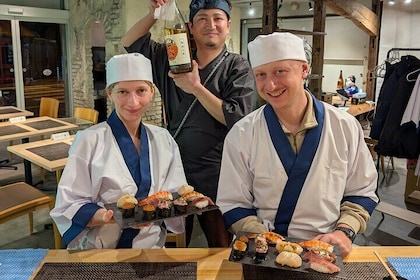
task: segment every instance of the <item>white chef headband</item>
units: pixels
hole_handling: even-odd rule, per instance
[[[298,60],[307,62],[304,49],[304,41],[300,38],[290,33],[280,32],[275,32],[268,35],[259,35],[252,41],[248,45],[249,57],[252,68],[268,63],[280,60]]]
[[[152,68],[150,60],[142,55],[138,53],[130,53],[128,54],[114,55],[107,63],[106,66],[106,77],[107,87],[112,84],[117,82],[126,81],[131,81],[138,80],[149,81],[153,83],[153,79]]]

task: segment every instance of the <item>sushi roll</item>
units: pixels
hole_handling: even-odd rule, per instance
[[[181,214],[183,214],[187,212],[187,208],[188,204],[182,197],[179,197],[173,201],[173,203],[176,213]]]
[[[254,259],[256,263],[260,263],[265,260],[268,252],[268,244],[266,238],[262,235],[258,235],[255,239],[254,241],[255,245],[255,257]]]
[[[134,209],[138,202],[136,198],[134,196],[130,195],[125,195],[121,197],[120,197],[117,202],[117,207],[121,209],[122,209],[122,217],[125,218],[129,218],[134,216]]]
[[[156,208],[152,205],[146,205],[144,206],[143,207],[143,219],[147,221],[149,221],[155,218],[156,214]]]
[[[158,216],[162,218],[166,218],[170,216],[171,215],[171,211],[172,203],[170,200],[163,199],[158,202],[157,210],[158,214]]]
[[[232,256],[234,260],[240,260],[244,257],[246,249],[247,249],[247,244],[244,242],[239,240],[235,240],[234,244],[233,245],[233,252]]]

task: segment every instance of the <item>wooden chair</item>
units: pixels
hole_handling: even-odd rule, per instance
[[[386,174],[384,156],[380,155],[377,154],[374,149],[377,144],[378,144],[378,140],[373,139],[367,136],[364,137],[365,141],[369,149],[374,160],[378,160],[378,163],[377,168],[381,168],[382,173],[384,177],[384,179],[386,178]],[[391,170],[394,170],[394,161],[393,157],[390,157],[390,160],[392,168]],[[379,156],[379,159],[376,158]]]
[[[185,248],[186,246],[185,230],[184,232],[180,234],[176,234],[169,231],[167,233],[166,242],[171,243],[175,243],[176,247],[179,248]]]
[[[60,104],[58,99],[47,97],[42,97],[40,101],[39,114],[40,118],[42,116],[46,116],[54,118],[58,118],[59,104]],[[42,181],[45,181],[45,172],[43,168],[40,168],[40,176]],[[41,140],[45,139],[43,138],[45,137],[41,136]]]
[[[39,114],[39,116],[48,116],[53,118],[57,118],[58,117],[59,105],[59,100],[54,98],[44,97],[42,97],[40,101]]]
[[[86,120],[92,122],[93,124],[97,124],[98,120],[99,113],[97,110],[89,108],[76,107],[75,109],[74,107],[74,117]]]
[[[53,197],[47,195],[35,188],[23,182],[16,183],[0,187],[0,199],[1,203],[0,208],[0,224],[27,214],[29,215],[29,229],[31,235],[34,231],[33,220],[33,212],[44,208],[48,208],[51,210],[54,206],[54,201]],[[58,231],[54,230],[54,238],[56,242],[58,237],[61,241]],[[57,243],[55,243],[56,249],[57,249]]]

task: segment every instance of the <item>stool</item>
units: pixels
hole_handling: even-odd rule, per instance
[[[16,218],[20,216],[28,214],[29,216],[29,224],[30,234],[33,234],[34,230],[33,221],[33,212],[45,208],[53,209],[54,199],[35,188],[23,182],[16,183],[0,187],[0,199],[1,203],[0,210],[0,224]],[[54,231],[54,236],[56,239],[56,234]]]
[[[185,248],[186,246],[185,230],[183,233],[177,234],[173,233],[169,231],[167,233],[166,242],[168,242],[175,243],[177,248]]]

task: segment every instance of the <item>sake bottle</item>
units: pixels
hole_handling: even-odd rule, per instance
[[[344,81],[342,73],[342,70],[340,70],[339,79],[338,77],[337,84],[337,89],[343,89],[344,87]]]
[[[168,58],[170,71],[174,73],[182,73],[192,71],[192,59],[190,41],[189,35],[188,28],[178,7],[175,0],[168,2],[169,5],[165,19],[164,31],[166,47]]]

